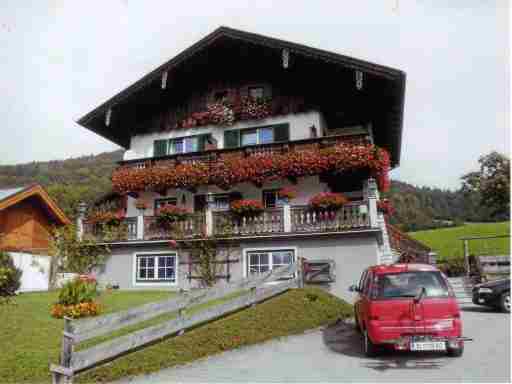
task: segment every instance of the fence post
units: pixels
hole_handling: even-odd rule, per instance
[[[466,274],[469,278],[470,273],[469,254],[469,240],[465,239],[463,240],[464,244],[464,258],[466,270]]]
[[[73,337],[71,323],[72,319],[68,317],[64,317],[64,327],[60,359],[60,366],[66,368],[71,369],[71,358],[73,351]],[[63,373],[54,370],[52,373],[52,380],[53,384],[71,384],[73,379],[72,373],[70,376]]]
[[[299,257],[298,259],[297,266],[297,284],[298,288],[304,288],[304,259],[303,257]]]

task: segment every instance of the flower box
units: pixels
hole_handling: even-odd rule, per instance
[[[157,210],[156,215],[157,219],[157,223],[161,226],[167,227],[175,223],[180,222],[186,220],[190,216],[190,212],[186,209],[175,206],[175,205],[170,204],[162,207]]]
[[[314,210],[319,211],[335,211],[340,209],[344,205],[348,202],[348,199],[340,193],[324,192],[316,195],[311,198],[309,202],[310,207]]]
[[[260,201],[247,199],[245,200],[237,200],[232,202],[230,208],[232,213],[238,216],[243,217],[252,217],[257,216],[262,213],[264,209],[263,205]]]

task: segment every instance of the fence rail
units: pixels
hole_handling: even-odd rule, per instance
[[[220,235],[240,235],[238,236],[284,232],[283,222],[283,211],[280,207],[275,209],[267,209],[260,215],[253,217],[238,217],[233,215],[229,212],[213,212],[213,229],[215,234]]]
[[[313,211],[307,206],[291,206],[291,228],[292,232],[310,232],[333,231],[339,231],[369,227],[370,225],[368,210],[368,203],[364,201],[347,204],[338,210],[329,210],[322,212],[317,212]]]
[[[80,320],[65,319],[60,365],[50,364],[50,370],[52,374],[54,383],[71,382],[74,374],[92,367],[167,336],[173,335],[186,329],[265,300],[293,288],[303,286],[301,269],[295,263],[281,267],[269,272],[251,277],[229,284],[220,283],[211,288],[193,292],[183,298],[147,304],[136,308],[95,318]],[[116,330],[154,318],[160,315],[174,312],[178,315],[171,320],[163,322],[102,343],[87,349],[74,352],[74,345],[86,340],[110,333]],[[209,307],[190,316],[186,315],[187,310],[199,304],[206,303],[241,291],[247,291],[243,294],[226,302]],[[283,281],[277,280],[291,276],[297,277]],[[264,285],[269,282],[276,282],[276,284]]]

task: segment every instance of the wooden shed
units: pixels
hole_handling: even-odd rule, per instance
[[[70,221],[64,213],[50,197],[46,191],[38,184],[35,184],[25,187],[6,189],[0,189],[0,249],[15,252],[38,253],[45,253],[49,246],[49,238],[52,227],[70,224]]]

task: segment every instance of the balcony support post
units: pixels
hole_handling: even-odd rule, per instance
[[[139,210],[139,214],[137,216],[137,227],[136,225],[137,233],[137,240],[143,240],[144,238],[144,219],[143,210]]]
[[[291,232],[291,212],[290,205],[288,201],[286,201],[286,202],[283,206],[283,228],[284,232]]]
[[[79,203],[77,220],[76,221],[76,225],[77,237],[80,241],[82,239],[84,231],[84,227],[83,222],[84,221],[87,209],[87,204],[83,201]]]
[[[377,206],[377,202],[379,198],[379,195],[376,182],[374,178],[369,178],[365,189],[365,193],[368,199],[369,211],[370,226],[373,228],[379,228],[378,217]]]
[[[205,222],[206,236],[208,237],[212,236],[214,232],[213,229],[214,224],[213,219],[213,213],[212,211],[214,199],[212,193],[208,193],[207,196],[207,201],[205,213]]]

